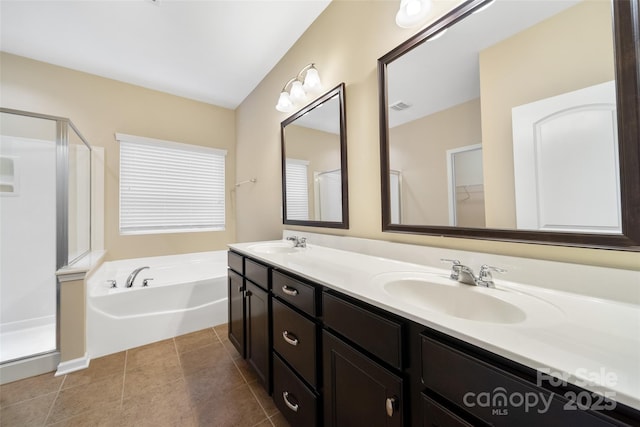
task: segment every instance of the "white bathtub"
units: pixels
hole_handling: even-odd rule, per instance
[[[106,262],[87,280],[87,354],[90,359],[221,324],[227,322],[227,251],[207,252]],[[131,289],[125,287],[127,278],[133,270],[145,266],[150,266],[138,274]],[[109,280],[116,280],[118,286],[112,289]],[[150,278],[148,287],[142,287],[145,278]]]

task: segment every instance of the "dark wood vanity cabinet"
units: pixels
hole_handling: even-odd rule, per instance
[[[375,426],[398,427],[407,425],[405,394],[404,365],[403,351],[405,326],[403,321],[390,314],[386,315],[363,303],[359,303],[332,291],[326,291],[323,295],[323,318],[324,322],[323,341],[324,411],[325,426],[341,427],[346,426]]]
[[[293,427],[325,426],[330,427],[385,427],[554,426],[571,427],[640,426],[640,412],[620,404],[613,408],[597,395],[570,384],[559,386],[538,383],[535,370],[460,340],[293,274],[230,251],[229,256],[229,339],[254,369],[280,411]],[[604,406],[606,410],[583,409],[579,405],[585,401]],[[586,397],[583,401],[572,403],[569,397]]]
[[[271,392],[271,335],[270,331],[271,323],[271,304],[269,292],[271,268],[263,264],[234,252],[228,251],[228,285],[228,315],[229,319],[228,328],[228,338],[241,355],[253,367],[258,378],[268,392]]]
[[[228,273],[228,337],[230,341],[241,355],[244,359],[246,357],[245,326],[245,290],[244,277],[229,268]]]
[[[321,380],[319,376],[320,368],[320,324],[317,317],[320,311],[318,295],[320,291],[320,287],[286,273],[274,269],[272,279],[272,320],[273,324],[272,333],[274,368],[274,388],[273,399],[279,410],[292,426],[322,426],[320,407]]]

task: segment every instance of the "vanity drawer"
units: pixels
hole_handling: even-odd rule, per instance
[[[231,251],[228,251],[228,266],[233,270],[241,275],[244,275],[244,257],[241,255]]]
[[[246,278],[250,280],[254,283],[262,287],[266,290],[269,290],[269,267],[266,266],[249,258],[245,258],[244,267],[244,274]]]
[[[422,427],[474,427],[474,425],[466,421],[438,403],[423,393],[421,393],[422,419]]]
[[[317,314],[317,303],[316,290],[315,286],[307,284],[290,276],[274,270],[272,274],[272,291],[274,295],[296,307],[308,314],[315,317]]]
[[[273,399],[276,406],[292,426],[314,426],[318,425],[317,419],[318,413],[318,403],[316,395],[309,389],[304,384],[285,364],[276,353],[273,358],[273,369],[274,373],[273,384]]]
[[[402,346],[403,328],[400,322],[384,317],[325,291],[323,295],[323,317],[325,325],[397,369],[403,369]]]
[[[422,381],[424,385],[469,413],[492,425],[499,426],[527,426],[536,427],[542,425],[577,426],[609,426],[616,425],[591,411],[571,410],[564,406],[569,402],[563,396],[553,393],[511,373],[427,336],[421,334],[421,365]],[[527,408],[526,402],[532,402]]]
[[[317,387],[317,359],[316,352],[317,348],[318,326],[314,323],[292,309],[288,307],[283,303],[273,299],[272,301],[273,331],[273,338],[272,340],[275,351],[281,356],[313,387]]]

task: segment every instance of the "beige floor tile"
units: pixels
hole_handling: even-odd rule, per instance
[[[219,369],[213,368],[209,370],[200,371],[195,374],[185,378],[190,401],[194,406],[203,403],[216,399],[221,399],[229,392],[238,387],[245,385],[245,381],[233,365],[230,369]]]
[[[278,413],[278,409],[277,409],[273,400],[268,394],[264,388],[259,382],[254,382],[249,384],[251,390],[254,394],[260,404],[267,415],[270,417]]]
[[[54,392],[28,400],[22,401],[13,405],[3,407],[0,411],[0,426],[6,427],[43,426],[52,404],[58,392]]]
[[[122,397],[123,375],[115,375],[95,382],[70,388],[60,391],[47,420],[48,423],[55,423],[90,411],[102,409],[108,407],[112,407],[115,402],[119,402]]]
[[[258,377],[254,369],[246,360],[240,359],[234,359],[234,362],[241,373],[245,379],[246,383],[252,383],[258,381]]]
[[[166,385],[183,378],[182,370],[177,358],[168,357],[166,358],[157,358],[152,362],[140,366],[132,370],[128,370],[124,377],[124,392],[123,397],[125,401],[132,399],[146,399],[148,395],[166,392]]]
[[[270,418],[270,420],[274,427],[290,427],[290,424],[282,414],[282,413],[278,412],[278,413]]]
[[[91,360],[90,365],[87,369],[82,370],[68,374],[66,379],[63,385],[63,389],[90,383],[114,375],[121,375],[124,373],[125,361],[125,352],[121,352],[110,355]]]
[[[173,339],[169,339],[128,350],[127,349],[126,370],[131,370],[145,364],[153,363],[166,358],[177,358],[177,353]]]
[[[223,346],[219,343],[205,346],[192,351],[180,354],[180,362],[185,375],[186,376],[192,375],[201,370],[207,370],[219,364],[227,365],[232,361]]]
[[[2,385],[0,388],[0,408],[17,403],[21,401],[58,391],[64,379],[64,376],[54,377],[54,372],[41,375]]]
[[[253,426],[251,427],[272,427],[272,424],[269,418],[265,418],[264,420]]]
[[[213,329],[209,328],[203,330],[188,334],[175,337],[175,342],[178,353],[182,353],[194,350],[205,346],[219,343],[219,340]]]
[[[264,412],[251,392],[248,385],[244,385],[232,390],[220,398],[201,403],[195,406],[194,411],[197,423],[201,426],[253,426],[263,421],[266,417]]]
[[[47,426],[64,427],[121,427],[123,424],[123,413],[120,401],[115,401],[96,410],[90,410],[81,414],[67,418],[54,424],[47,424]]]
[[[162,391],[145,395],[136,396],[132,398],[123,400],[123,425],[142,426],[173,426],[188,427],[196,425],[184,380],[181,378],[171,382],[167,382]]]
[[[225,337],[221,337],[221,342],[231,357],[235,360],[242,359],[242,356],[229,340],[225,335]]]
[[[217,325],[213,327],[213,329],[220,339],[228,337],[228,323],[222,323],[224,324]]]

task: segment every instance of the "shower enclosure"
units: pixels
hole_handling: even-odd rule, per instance
[[[0,108],[0,382],[4,383],[16,378],[15,370],[27,366],[32,374],[54,370],[59,362],[59,287],[55,271],[76,261],[90,251],[90,164],[91,148],[69,119]]]

